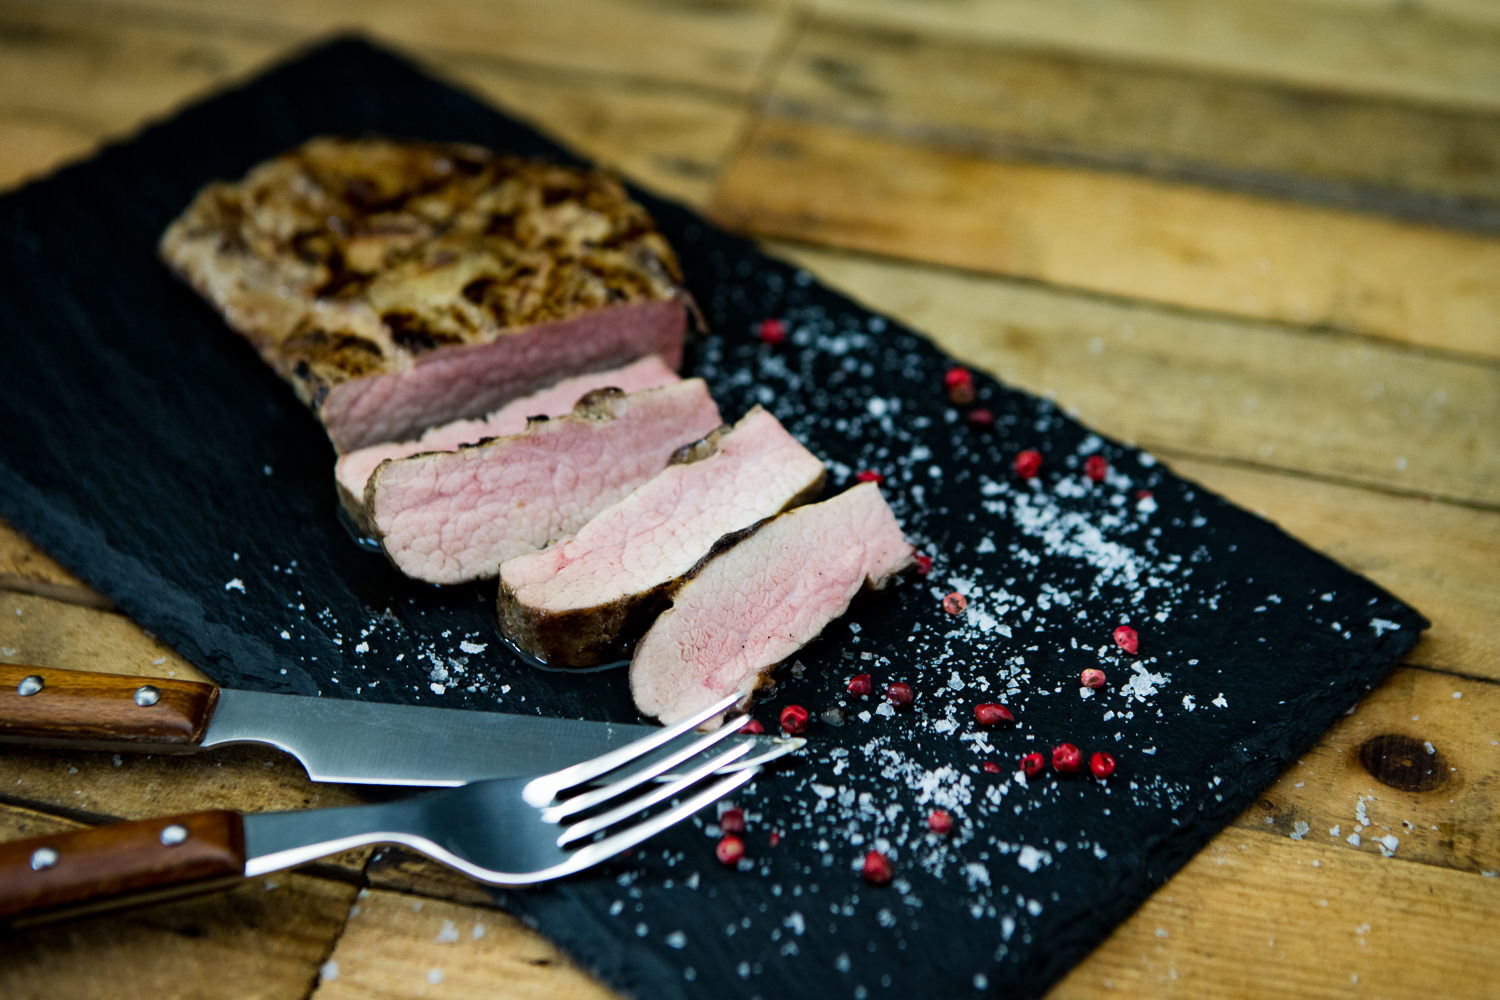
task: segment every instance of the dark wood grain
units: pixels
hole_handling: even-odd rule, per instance
[[[82,748],[148,750],[155,752],[188,752],[197,749],[218,700],[218,689],[212,685],[193,681],[157,679],[149,680],[124,676],[0,663],[0,741],[45,746],[67,745]]]
[[[243,825],[240,815],[223,809],[148,820],[128,822],[0,844],[0,921],[17,926],[75,914],[174,897],[214,888],[243,876],[245,860]]]

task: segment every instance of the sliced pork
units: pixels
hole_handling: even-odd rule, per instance
[[[760,677],[821,633],[828,624],[843,614],[861,587],[879,588],[911,562],[914,553],[875,484],[864,482],[829,500],[793,509],[767,521],[704,562],[672,596],[672,602],[638,643],[630,666],[629,681],[635,704],[643,713],[669,723],[735,692],[750,694]]]
[[[496,576],[501,562],[572,534],[599,512],[663,469],[679,448],[705,435],[720,424],[719,412],[701,379],[693,379],[629,394],[613,389],[596,390],[582,399],[572,412],[558,418],[533,420],[523,432],[452,450],[383,461],[365,485],[365,506],[376,538],[394,564],[409,576],[434,583],[449,584]]]
[[[319,138],[257,166],[238,182],[209,184],[168,228],[159,247],[165,261],[221,312],[317,413],[338,452],[414,436],[433,424],[478,417],[568,375],[614,367],[652,352],[679,366],[688,308],[674,254],[642,206],[631,200],[619,183],[601,172],[503,155],[470,145],[373,138]]]
[[[516,644],[548,664],[574,666],[596,665],[625,657],[631,644],[665,602],[668,590],[706,556],[720,538],[815,497],[823,484],[823,463],[793,438],[771,414],[756,406],[732,428],[716,430],[702,441],[683,449],[676,461],[623,499],[600,512],[572,537],[541,551],[519,556],[501,565],[498,607],[503,631]]]
[[[413,440],[373,445],[343,454],[336,462],[335,474],[342,502],[360,524],[368,523],[363,504],[365,486],[370,476],[382,461],[428,452],[449,451],[490,438],[515,434],[525,430],[529,417],[561,415],[568,412],[587,392],[611,386],[629,392],[666,385],[681,380],[674,369],[658,356],[652,355],[621,367],[565,379],[545,389],[515,401],[480,419],[455,421],[432,428]]]

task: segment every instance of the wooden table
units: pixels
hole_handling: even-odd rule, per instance
[[[1199,6],[1159,0],[801,0],[506,2],[443,0],[12,0],[0,7],[0,184],[16,185],[338,28],[360,26],[652,188],[694,204],[1015,385],[1052,397],[1103,432],[1147,446],[1178,470],[1260,513],[1418,606],[1435,624],[1409,659],[1058,987],[1053,996],[1496,996],[1500,962],[1492,931],[1500,909],[1500,297],[1500,7],[1473,0],[1228,0]],[[463,882],[403,856],[359,852],[217,896],[25,933],[0,945],[0,994],[9,997],[602,996],[609,992]],[[353,790],[312,784],[277,754],[242,751],[185,759],[0,751],[0,838],[196,807],[285,808],[352,801]],[[158,676],[200,676],[17,534],[0,524],[0,660]]]

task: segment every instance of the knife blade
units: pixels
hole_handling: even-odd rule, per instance
[[[224,689],[207,683],[0,664],[0,743],[152,753],[189,753],[237,743],[256,743],[274,746],[299,760],[313,781],[344,783],[444,787],[482,779],[536,775],[588,758],[656,731],[656,727]],[[732,771],[762,764],[803,746],[804,741],[743,733],[730,742],[749,741],[754,749],[728,767]]]

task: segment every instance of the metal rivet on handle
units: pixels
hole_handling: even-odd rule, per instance
[[[44,681],[42,677],[38,675],[29,675],[21,680],[17,688],[18,694],[23,697],[31,696],[40,692],[44,687]]]
[[[188,830],[180,824],[172,824],[162,829],[159,839],[162,845],[171,847],[180,844],[188,838]]]
[[[134,692],[134,700],[137,705],[143,707],[148,707],[157,704],[160,698],[160,693],[158,689],[150,685],[143,685]]]
[[[60,856],[55,849],[48,847],[40,847],[33,852],[30,859],[30,867],[35,871],[50,869],[58,863]]]

